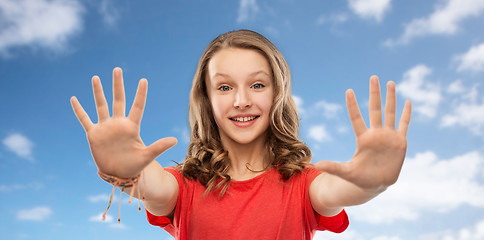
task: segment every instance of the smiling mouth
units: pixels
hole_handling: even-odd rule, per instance
[[[230,120],[238,122],[248,122],[253,120],[259,117],[260,116],[252,116],[250,117],[241,117],[229,118]]]

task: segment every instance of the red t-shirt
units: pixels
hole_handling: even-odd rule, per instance
[[[179,194],[174,213],[173,219],[162,216],[155,216],[147,211],[148,221],[153,225],[161,227],[177,239],[184,240],[191,239],[265,239],[269,240],[280,239],[294,240],[299,239],[312,239],[316,230],[327,230],[338,233],[343,232],[347,227],[349,223],[347,215],[344,210],[336,216],[330,217],[321,216],[313,210],[309,197],[309,187],[311,183],[321,172],[313,168],[306,168],[302,173],[293,175],[288,181],[282,181],[277,170],[273,168],[251,179],[243,181],[231,181],[227,193],[220,199],[217,191],[202,197],[206,188],[197,181],[191,181],[183,178],[180,172],[172,167],[164,168],[176,177],[179,187]]]

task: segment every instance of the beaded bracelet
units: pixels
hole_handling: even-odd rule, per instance
[[[136,188],[138,195],[138,209],[141,213],[140,198],[144,200],[145,194],[140,195],[140,191],[138,187],[137,187],[141,173],[134,177],[126,178],[121,178],[109,175],[102,172],[98,170],[98,175],[105,181],[113,185],[113,187],[108,205],[102,216],[102,220],[104,221],[106,217],[106,214],[110,207],[112,203],[114,192],[117,186],[122,190],[119,197],[119,204],[118,223],[120,223],[121,207],[121,200],[122,192],[127,188],[132,187],[130,194],[130,199],[129,197],[128,203],[132,203],[132,196]],[[144,174],[143,176],[143,184],[144,182]]]

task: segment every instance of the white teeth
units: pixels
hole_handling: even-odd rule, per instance
[[[238,122],[245,122],[254,120],[256,117],[254,116],[250,117],[243,117],[231,118],[234,120]]]

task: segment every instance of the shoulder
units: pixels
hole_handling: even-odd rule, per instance
[[[175,167],[165,167],[164,170],[168,172],[174,176],[177,180],[179,183],[180,181],[178,180],[182,180],[183,177],[181,171]]]
[[[317,169],[311,165],[304,168],[303,173],[305,173],[306,177],[306,179],[310,180],[311,183],[317,176],[319,176],[322,172],[322,171]]]
[[[306,183],[310,183],[318,176],[323,172],[315,168],[311,165],[310,165],[308,166],[307,166],[301,171],[294,174],[293,175],[289,180],[298,181],[303,181]]]
[[[189,185],[194,185],[192,184],[198,181],[187,179],[189,178],[184,177],[182,172],[179,168],[170,166],[171,167],[165,167],[164,170],[174,176],[179,186],[180,190],[185,189],[183,188]]]

